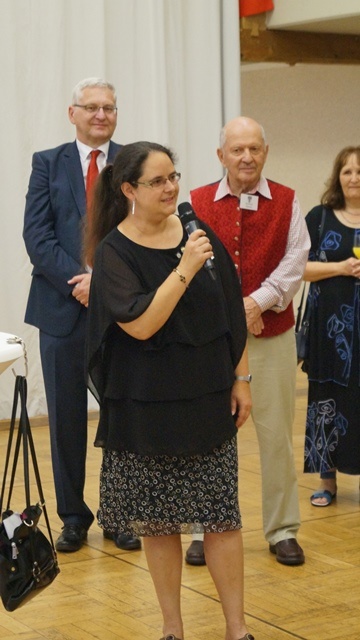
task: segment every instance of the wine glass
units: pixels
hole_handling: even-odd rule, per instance
[[[360,259],[360,233],[359,231],[355,231],[354,235],[353,246],[353,252],[356,258],[359,259]]]

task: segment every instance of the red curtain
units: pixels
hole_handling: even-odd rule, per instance
[[[257,14],[272,10],[274,9],[274,4],[272,0],[239,0],[239,11],[240,17],[243,17]]]

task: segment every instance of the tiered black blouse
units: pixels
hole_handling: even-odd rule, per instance
[[[88,318],[87,351],[89,386],[100,403],[101,415],[96,441],[99,446],[114,449],[126,449],[142,455],[189,454],[208,451],[234,435],[236,431],[230,409],[230,392],[234,378],[234,369],[240,360],[246,340],[246,325],[240,285],[232,260],[219,240],[205,224],[201,223],[211,241],[215,257],[216,280],[203,268],[197,273],[164,326],[148,340],[135,340],[119,327],[117,322],[126,323],[139,317],[150,304],[158,288],[178,264],[187,238],[185,234],[180,246],[169,249],[155,249],[145,247],[133,242],[115,228],[98,246],[92,278]]]

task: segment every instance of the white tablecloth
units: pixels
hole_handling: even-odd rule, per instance
[[[23,346],[19,343],[9,343],[7,339],[12,339],[16,337],[12,334],[0,332],[0,374],[8,367],[20,357],[24,355]]]

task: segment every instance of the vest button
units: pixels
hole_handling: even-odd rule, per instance
[[[234,252],[237,257],[239,255],[239,251],[236,251]]]
[[[238,236],[235,236],[234,239],[236,241],[238,241],[239,240]]]
[[[239,265],[236,263],[234,263],[234,266],[237,268],[235,269],[239,269]]]
[[[240,226],[240,222],[238,221],[236,221],[236,226]]]

